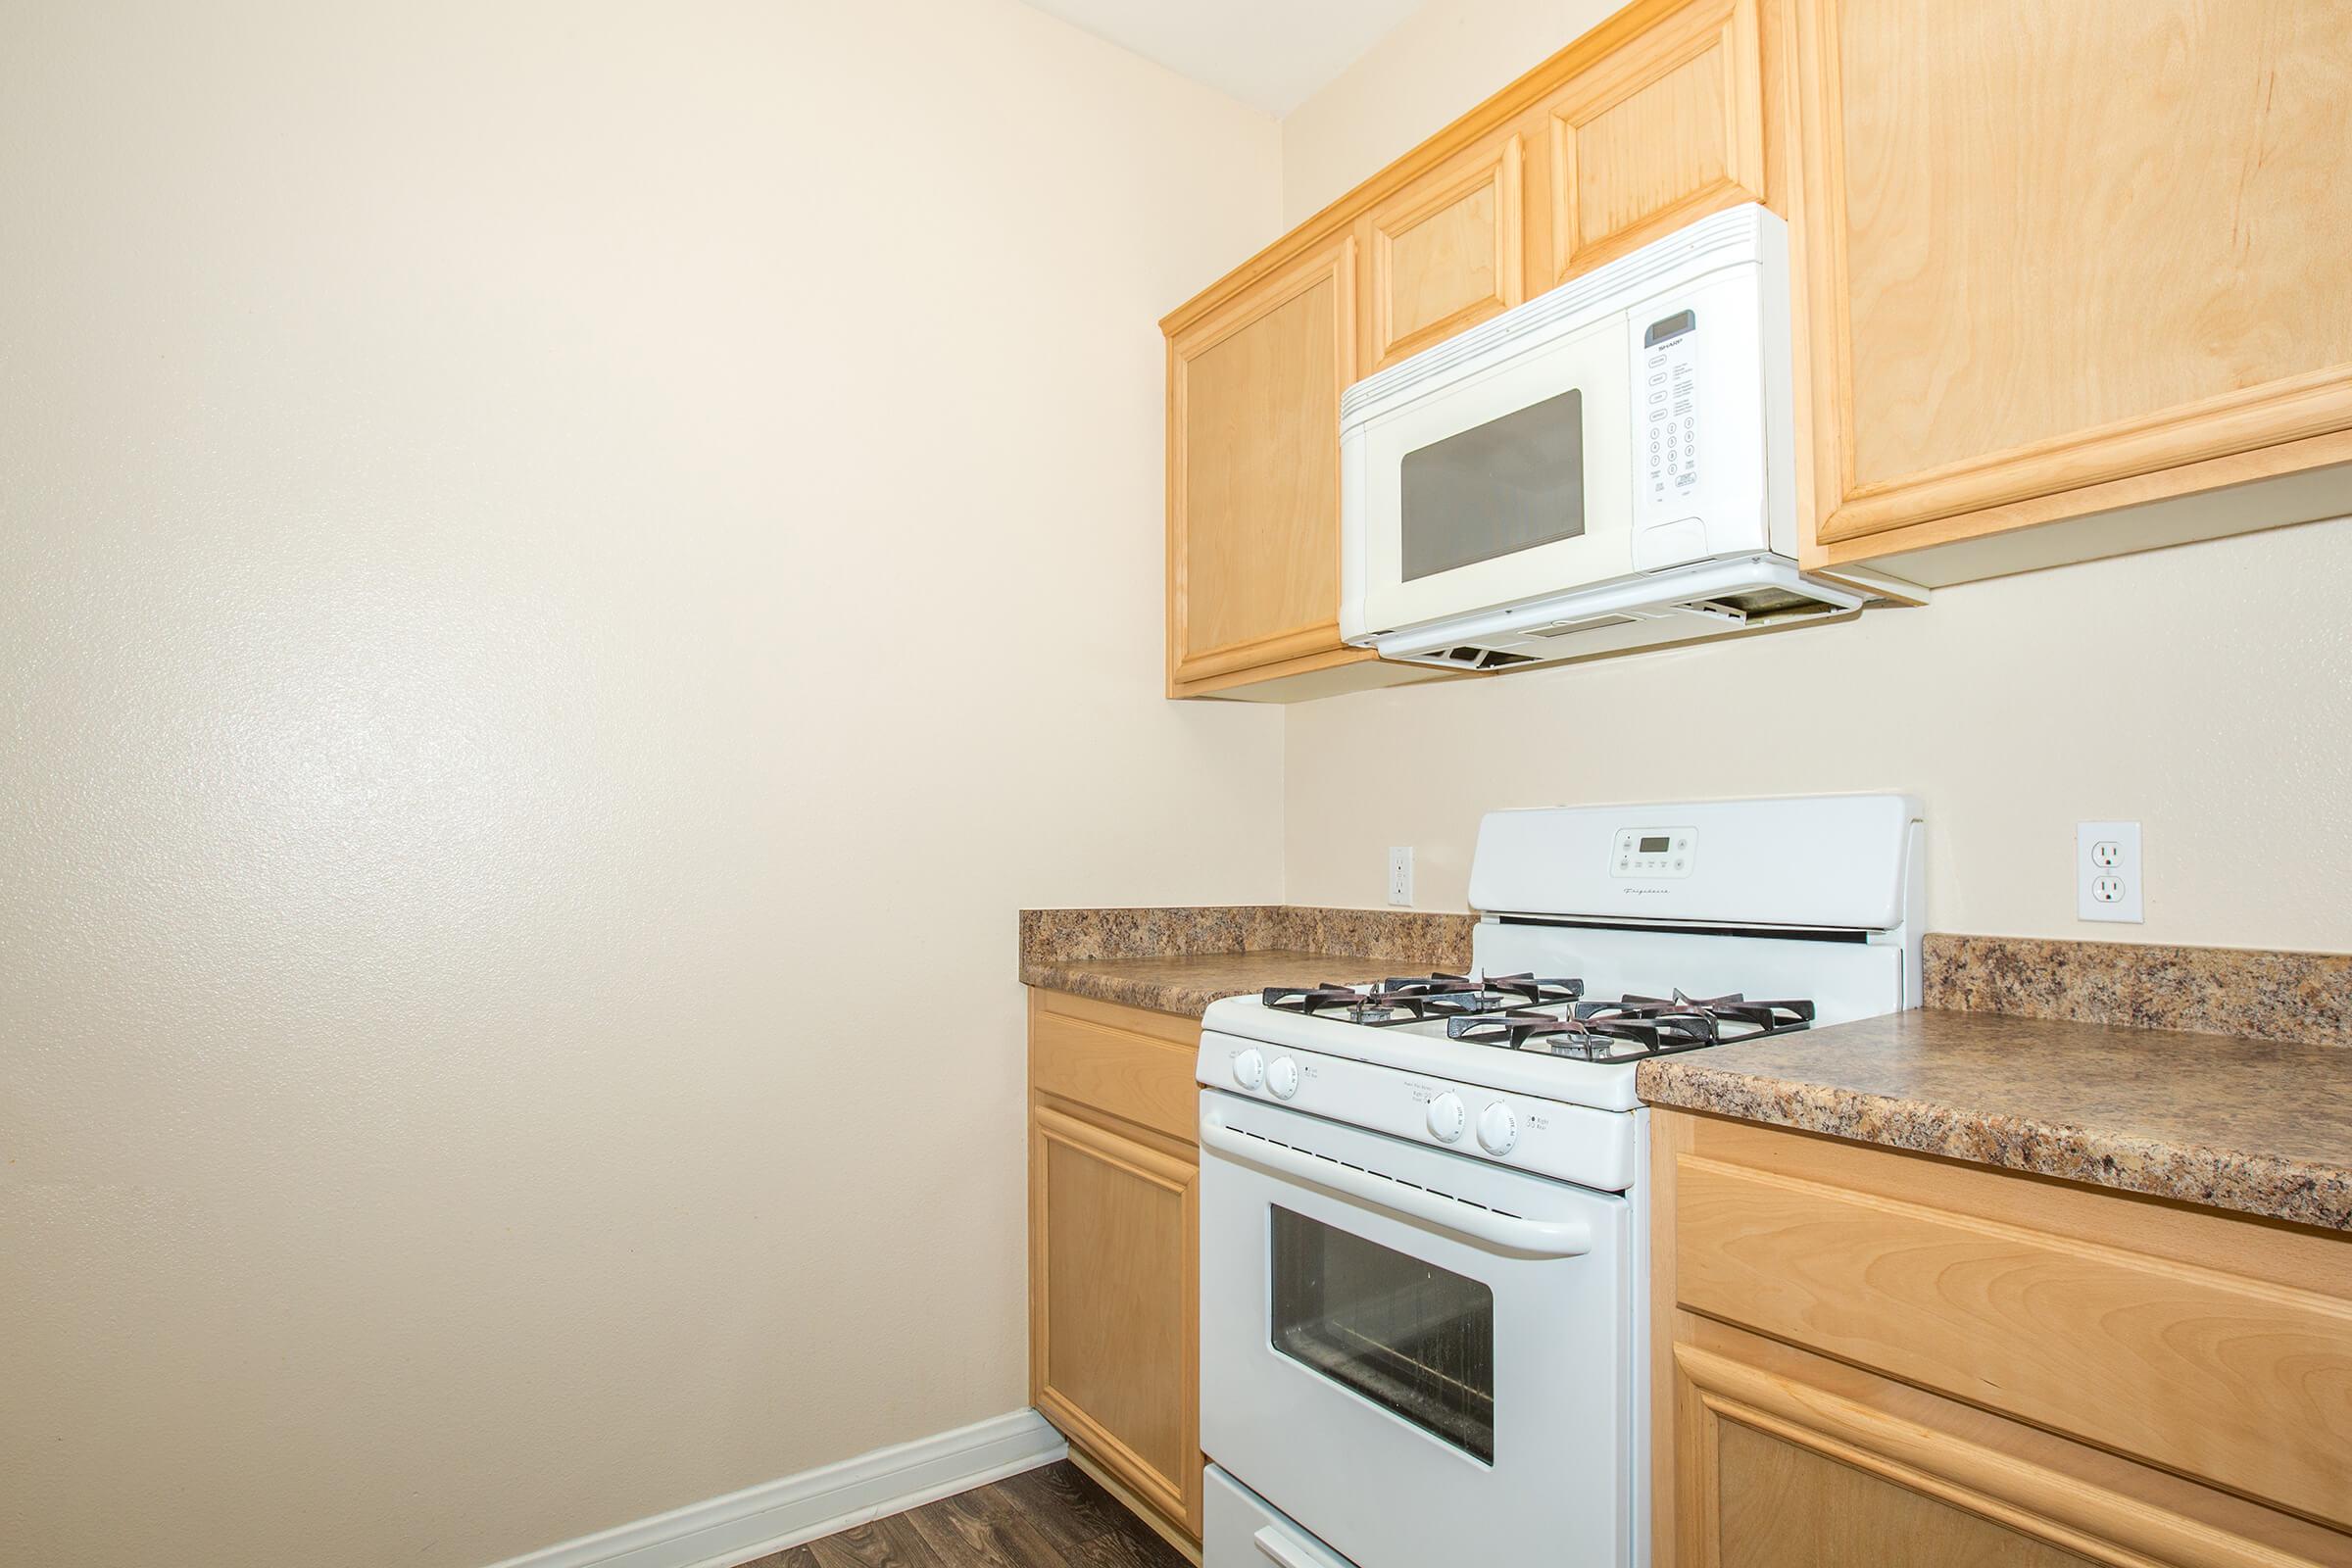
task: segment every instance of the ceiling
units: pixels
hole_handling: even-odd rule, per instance
[[[1420,6],[1423,0],[1029,0],[1035,7],[1272,115],[1283,116],[1332,79]]]

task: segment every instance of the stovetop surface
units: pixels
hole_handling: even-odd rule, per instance
[[[1808,999],[1751,1000],[1741,993],[1693,996],[1676,988],[1664,996],[1626,994],[1611,998],[1591,997],[1582,978],[1524,973],[1468,975],[1442,973],[1392,978],[1359,987],[1329,984],[1267,988],[1257,1000],[1268,1010],[1373,1029],[1405,1029],[1417,1035],[1589,1063],[1622,1063],[1805,1029],[1814,1021],[1816,1005]]]

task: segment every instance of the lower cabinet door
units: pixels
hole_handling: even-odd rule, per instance
[[[1032,1396],[1039,1410],[1135,1495],[1197,1540],[1200,1532],[1202,1472],[1198,1440],[1197,1300],[1198,1161],[1192,1147],[1041,1094],[1033,1107],[1031,1148]]]

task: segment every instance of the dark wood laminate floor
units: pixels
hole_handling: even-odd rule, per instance
[[[1188,1568],[1186,1559],[1089,1477],[1065,1460],[757,1560],[743,1568]]]

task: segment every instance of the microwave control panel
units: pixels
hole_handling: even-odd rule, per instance
[[[1761,352],[1766,323],[1760,289],[1767,270],[1751,261],[1727,267],[1640,303],[1626,316],[1628,365],[1636,417],[1631,421],[1633,492],[1632,565],[1638,571],[1653,571],[1709,559],[1772,548],[1768,496],[1777,480],[1767,469],[1767,410]]]
[[[1688,308],[1644,324],[1639,358],[1640,407],[1643,413],[1639,439],[1646,444],[1640,485],[1655,514],[1690,510],[1680,503],[1695,493],[1699,480],[1700,430],[1697,418],[1701,338],[1695,310]]]

